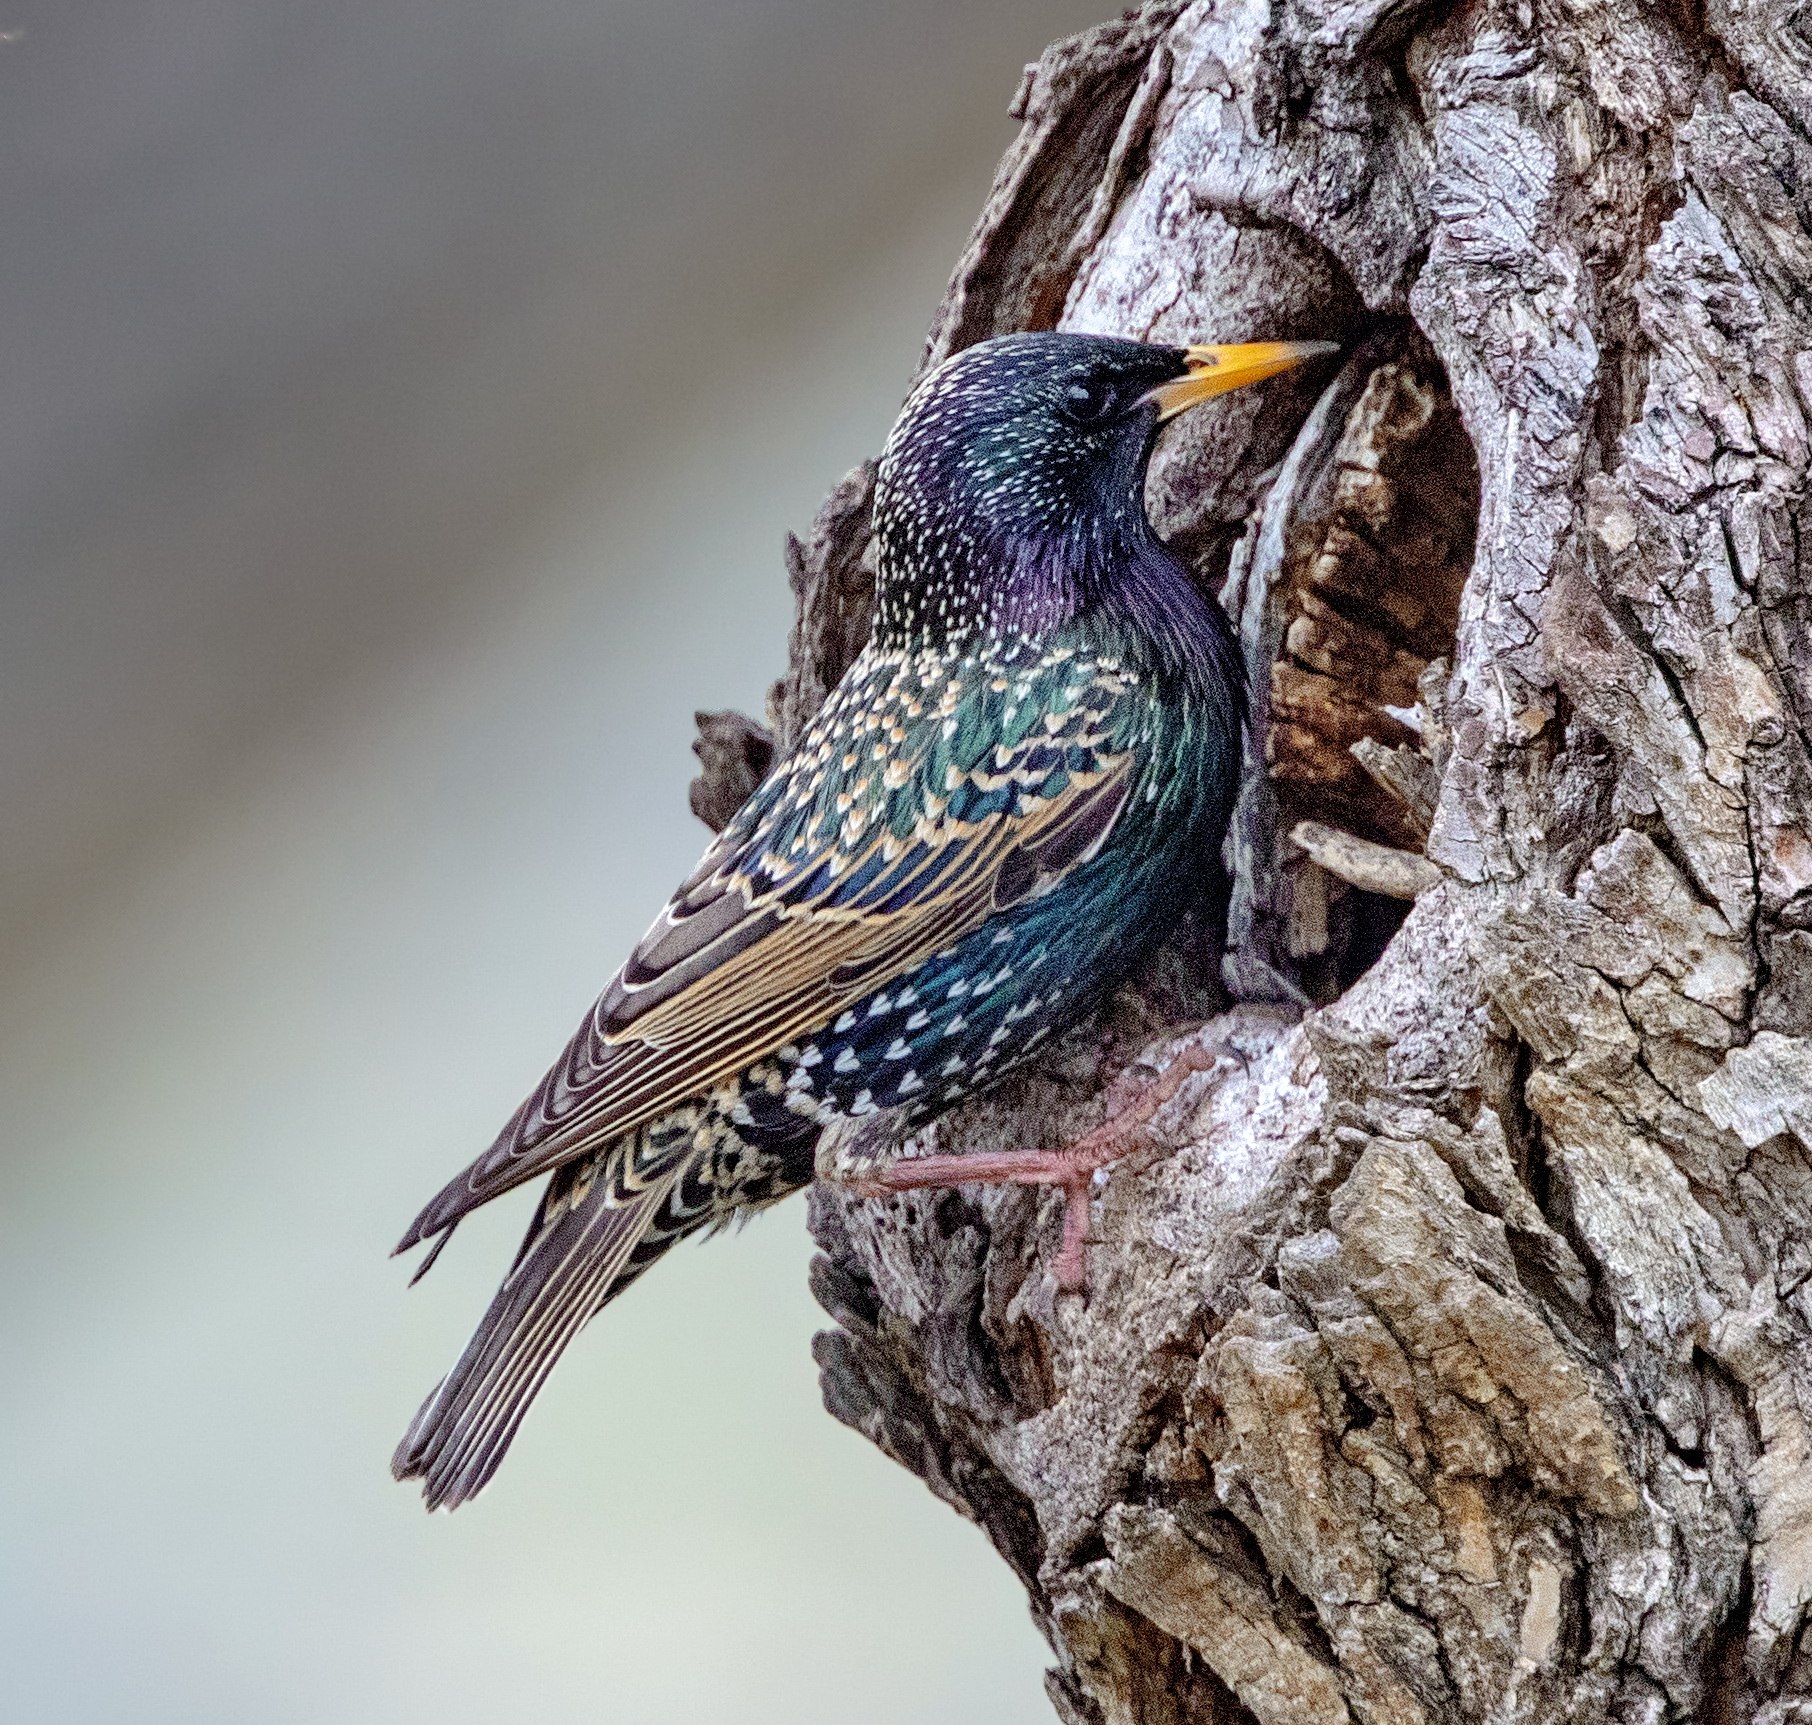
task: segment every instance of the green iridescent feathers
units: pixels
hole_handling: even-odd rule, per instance
[[[1135,679],[1115,663],[1061,643],[1046,650],[945,661],[934,655],[865,654],[807,732],[791,761],[756,794],[672,900],[538,1090],[489,1151],[439,1193],[413,1224],[398,1250],[442,1232],[477,1205],[733,1077],[752,1060],[830,1020],[886,980],[958,940],[1004,906],[1048,885],[1102,844],[1130,788],[1140,742],[1151,741],[1152,715]]]

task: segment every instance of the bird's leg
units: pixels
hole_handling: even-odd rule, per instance
[[[1152,1119],[1192,1074],[1211,1070],[1226,1056],[1223,1049],[1192,1042],[1180,1050],[1154,1078],[1129,1084],[1124,1073],[1109,1093],[1109,1115],[1100,1126],[1056,1150],[1019,1150],[901,1158],[867,1171],[847,1183],[862,1196],[882,1196],[909,1190],[1002,1182],[1061,1186],[1065,1195],[1063,1233],[1054,1269],[1057,1284],[1063,1291],[1081,1291],[1086,1285],[1086,1251],[1093,1177],[1132,1150]],[[1129,1091],[1131,1096],[1116,1107],[1114,1094]]]

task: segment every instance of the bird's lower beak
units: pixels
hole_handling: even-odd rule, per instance
[[[1204,400],[1275,375],[1311,359],[1339,352],[1339,344],[1327,341],[1288,341],[1189,347],[1185,350],[1189,369],[1184,376],[1157,386],[1145,397],[1158,405],[1160,423]]]

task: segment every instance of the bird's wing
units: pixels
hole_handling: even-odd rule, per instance
[[[790,759],[752,798],[664,910],[546,1076],[490,1148],[427,1205],[397,1250],[444,1232],[465,1213],[528,1178],[619,1137],[824,1025],[999,912],[1049,887],[1100,849],[1133,788],[1129,677],[1115,666],[1066,656],[994,675],[955,676],[929,664],[875,659],[842,683]]]

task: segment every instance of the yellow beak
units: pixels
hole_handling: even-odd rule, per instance
[[[1158,405],[1160,422],[1166,421],[1199,402],[1270,377],[1311,359],[1340,352],[1338,343],[1312,340],[1187,347],[1186,352],[1189,369],[1183,377],[1157,386],[1145,397]]]

